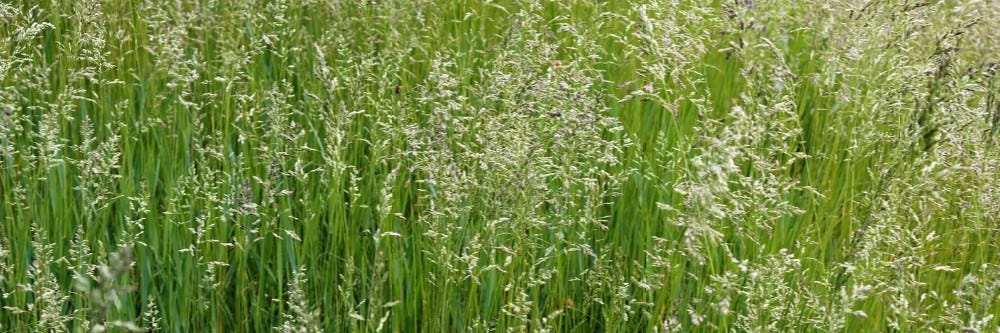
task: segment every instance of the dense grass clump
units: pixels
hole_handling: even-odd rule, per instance
[[[78,0],[0,1],[0,332],[168,331],[173,332],[327,331],[460,332],[524,331],[717,332],[1000,332],[1000,35],[994,22],[1000,15],[998,1],[825,0],[673,0],[416,0],[396,1],[278,0]]]

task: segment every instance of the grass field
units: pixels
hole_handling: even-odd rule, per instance
[[[343,332],[1000,332],[1000,54],[999,1],[890,0],[621,0],[260,0],[0,0],[0,332]]]

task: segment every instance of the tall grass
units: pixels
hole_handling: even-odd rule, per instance
[[[235,332],[260,331],[634,331],[1000,332],[1000,137],[1000,36],[992,22],[1000,13],[996,0],[948,1],[873,0],[559,1],[523,0],[467,1],[184,0],[170,1],[0,1],[0,332],[97,332],[110,331]]]

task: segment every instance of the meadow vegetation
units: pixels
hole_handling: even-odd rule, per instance
[[[344,332],[717,332],[1000,332],[1000,28],[1000,2],[993,0],[621,0],[167,0],[0,0],[0,332]]]

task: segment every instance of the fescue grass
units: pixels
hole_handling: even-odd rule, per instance
[[[0,332],[168,331],[173,332],[327,331],[462,332],[522,331],[619,332],[1000,332],[1000,64],[997,1],[830,0],[602,1],[475,0],[341,1],[333,0],[7,1],[0,4]]]

